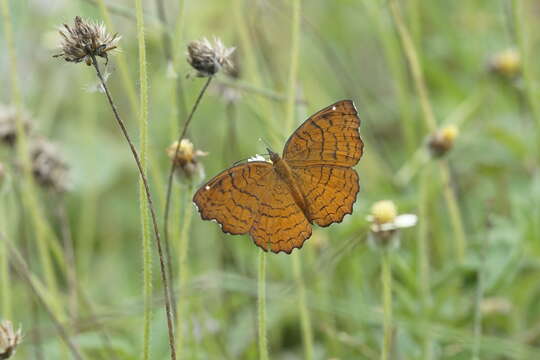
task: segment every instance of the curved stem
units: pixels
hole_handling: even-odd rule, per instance
[[[174,279],[171,261],[171,254],[169,242],[168,229],[168,221],[170,212],[170,208],[173,178],[176,167],[176,162],[171,160],[171,166],[168,177],[164,217],[163,230],[164,236],[165,250],[167,261],[168,273],[171,280]],[[205,92],[209,86],[214,76],[210,76],[207,80],[200,92],[178,138],[174,156],[174,160],[178,155],[181,141],[185,138],[188,128]],[[173,303],[176,304],[175,293],[171,293]]]
[[[92,54],[92,61],[98,77],[102,85],[117,122],[129,146],[137,166],[143,184],[146,197],[150,211],[152,222],[159,258],[161,275],[164,287],[165,309],[168,327],[169,343],[171,354],[171,359],[176,360],[176,354],[172,316],[171,305],[170,291],[161,240],[156,217],[155,210],[147,179],[140,160],[139,155],[132,141],[113,101],[108,88],[103,78],[96,59]]]

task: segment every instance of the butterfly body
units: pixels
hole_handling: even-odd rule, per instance
[[[195,193],[193,200],[203,220],[215,220],[221,225],[224,232],[235,235],[242,234],[249,234],[257,246],[264,250],[291,253],[294,248],[301,248],[304,242],[311,236],[313,223],[322,227],[341,222],[346,215],[352,213],[359,189],[358,175],[352,167],[360,160],[363,152],[363,143],[359,134],[360,121],[353,103],[349,100],[342,100],[321,110],[305,121],[290,137],[286,143],[281,157],[269,149],[270,161],[251,161],[231,167],[217,175]]]
[[[301,189],[298,185],[291,167],[287,164],[286,160],[282,159],[278,154],[269,149],[266,149],[269,153],[273,168],[277,175],[287,186],[294,200],[297,205],[302,211],[310,223],[312,222],[310,217],[309,212],[308,206],[304,195]]]

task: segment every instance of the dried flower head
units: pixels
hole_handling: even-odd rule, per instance
[[[178,179],[191,181],[194,176],[204,177],[204,169],[202,165],[198,160],[199,157],[208,155],[208,153],[194,148],[193,145],[189,139],[182,139],[179,147],[177,141],[167,148],[167,153],[169,157],[176,165],[176,174]]]
[[[413,214],[404,214],[398,215],[397,208],[393,201],[387,200],[383,200],[375,203],[372,207],[371,214],[367,216],[367,220],[372,223],[369,241],[375,248],[394,248],[399,246],[399,229],[415,226],[417,222],[417,216]]]
[[[63,57],[66,61],[78,63],[84,61],[90,66],[92,63],[92,57],[100,57],[105,58],[108,62],[108,52],[117,48],[119,41],[121,37],[117,34],[112,35],[107,32],[105,26],[100,23],[94,23],[84,20],[77,15],[74,20],[74,26],[71,27],[66,24],[58,31],[62,37],[61,48],[61,52],[53,57]]]
[[[12,323],[8,320],[5,320],[0,323],[0,359],[9,359],[14,353],[15,355],[16,348],[22,340],[21,330],[14,331]]]
[[[455,140],[459,134],[459,130],[456,125],[450,124],[437,131],[430,137],[428,144],[431,154],[435,157],[440,157],[446,154],[453,147]]]
[[[484,298],[481,302],[480,307],[480,311],[485,315],[493,315],[500,314],[504,315],[508,314],[512,311],[513,307],[512,303],[506,298],[500,297],[490,297]]]
[[[219,38],[214,38],[213,45],[208,39],[204,38],[201,40],[193,41],[188,44],[187,61],[197,72],[197,77],[207,77],[212,76],[219,72],[222,68],[227,72],[232,71],[233,67],[231,56],[235,49],[236,48],[226,48]]]
[[[519,53],[517,50],[510,48],[497,53],[490,59],[489,64],[489,70],[494,73],[501,76],[508,78],[514,78],[520,74],[521,70],[521,58]]]
[[[55,145],[43,139],[38,139],[31,145],[31,150],[32,172],[37,183],[46,188],[51,189],[57,192],[63,192],[69,190],[69,185],[68,174],[69,168],[59,151]]]
[[[15,145],[17,138],[17,112],[15,108],[6,106],[0,105],[0,142],[5,144],[11,147]],[[25,133],[29,133],[31,129],[31,123],[29,115],[22,111],[20,120],[22,123],[23,129]]]

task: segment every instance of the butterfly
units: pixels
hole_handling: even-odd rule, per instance
[[[235,235],[249,234],[256,245],[266,251],[291,253],[294,248],[300,248],[311,235],[313,222],[322,227],[341,222],[346,215],[352,213],[359,189],[358,173],[352,168],[358,163],[363,153],[363,142],[359,135],[360,120],[352,100],[342,100],[323,109],[310,117],[298,127],[286,142],[282,156],[267,148],[271,161],[250,161],[236,165],[222,172],[198,189],[193,199],[203,220],[214,220],[220,224],[223,232]]]

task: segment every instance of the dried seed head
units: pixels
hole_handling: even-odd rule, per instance
[[[87,65],[92,65],[92,57],[102,57],[108,60],[108,52],[117,49],[118,43],[121,37],[117,34],[112,35],[107,32],[104,24],[88,22],[77,16],[74,20],[74,26],[71,27],[66,24],[59,30],[62,40],[60,46],[62,52],[53,57],[62,57],[67,61],[76,63],[85,61]]]
[[[69,188],[68,174],[69,168],[59,151],[55,145],[43,139],[38,139],[32,144],[31,151],[32,171],[36,182],[45,188],[51,189],[57,192],[66,192]]]
[[[15,108],[6,106],[0,105],[0,142],[7,145],[11,147],[15,145],[17,138],[17,112]],[[24,112],[21,112],[21,117],[20,121],[22,122],[23,129],[25,133],[29,133],[31,129],[31,123],[29,115]]]
[[[5,320],[0,323],[0,359],[8,359],[15,354],[16,347],[18,346],[22,339],[21,330],[14,331],[12,323],[8,320]]]
[[[521,58],[519,52],[514,49],[507,49],[496,54],[490,59],[488,67],[490,71],[498,75],[508,78],[514,78],[520,74],[521,70]]]
[[[187,61],[197,72],[197,76],[202,77],[207,77],[212,76],[219,72],[222,68],[227,72],[232,71],[233,67],[231,56],[235,49],[236,48],[226,48],[219,38],[214,38],[213,45],[208,39],[204,38],[201,40],[193,41],[188,44]]]
[[[510,313],[512,311],[513,307],[512,303],[506,298],[502,297],[489,297],[483,299],[480,305],[480,311],[485,315],[494,315],[501,314],[505,315]]]
[[[202,165],[198,160],[199,157],[208,155],[208,153],[194,148],[194,147],[190,140],[186,139],[182,139],[179,147],[177,142],[175,142],[170,146],[166,150],[169,157],[176,165],[176,175],[178,179],[191,181],[194,176],[204,177],[204,169]]]
[[[371,245],[376,248],[397,248],[399,245],[399,235],[398,230],[402,228],[413,227],[417,221],[417,216],[412,214],[406,214],[398,215],[397,208],[394,202],[389,200],[383,200],[377,202],[372,206],[371,213],[367,218],[368,221],[372,223],[369,238]]]
[[[431,153],[434,157],[441,157],[453,148],[456,139],[459,134],[459,130],[456,125],[450,124],[437,131],[430,137],[428,144],[429,149]]]

